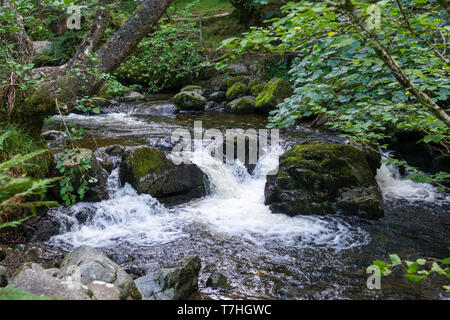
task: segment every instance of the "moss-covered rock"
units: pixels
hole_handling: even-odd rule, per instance
[[[96,95],[98,97],[110,100],[116,97],[120,97],[124,96],[125,93],[128,93],[134,91],[130,88],[124,87],[120,87],[120,88],[108,82],[104,84]]]
[[[293,90],[289,83],[283,79],[279,78],[273,78],[265,85],[263,91],[256,97],[255,104],[255,109],[265,113],[269,112],[275,108],[277,104],[281,103],[285,98],[289,97],[293,94]]]
[[[173,103],[178,106],[181,110],[193,110],[200,111],[204,110],[204,106],[206,102],[206,99],[201,95],[193,91],[185,91],[179,93],[173,97]]]
[[[224,82],[227,88],[229,88],[235,84],[236,83],[243,83],[247,85],[249,82],[249,78],[244,76],[236,76],[228,78],[227,78]]]
[[[321,215],[338,212],[346,214],[358,215],[365,218],[377,218],[383,216],[383,208],[381,194],[374,178],[374,174],[369,166],[366,153],[360,149],[350,145],[342,145],[313,142],[305,145],[297,145],[283,154],[280,158],[279,171],[274,175],[268,176],[265,189],[265,203],[269,205],[274,212],[281,212],[293,216],[301,214],[317,214]]]
[[[165,153],[161,150],[145,146],[141,146],[128,149],[125,153],[121,164],[119,174],[122,184],[129,183],[136,189],[139,194],[146,193],[166,202],[173,203],[179,203],[191,200],[192,198],[201,197],[206,195],[205,183],[206,177],[202,171],[194,164],[184,164],[176,165],[166,157]]]
[[[248,93],[249,89],[245,83],[238,82],[234,84],[227,90],[226,95],[227,100],[233,100],[240,97],[244,96]]]
[[[255,96],[258,96],[264,89],[264,85],[262,84],[256,84],[250,87],[250,93]]]
[[[254,110],[254,105],[255,97],[251,96],[243,96],[245,97],[238,98],[228,103],[225,108],[225,111],[230,113],[241,114],[245,114],[252,113]]]
[[[195,85],[188,85],[184,87],[179,91],[182,92],[194,92],[202,96],[203,96],[204,92],[203,88],[201,86]]]

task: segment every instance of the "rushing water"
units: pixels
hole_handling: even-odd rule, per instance
[[[433,187],[403,179],[395,169],[382,166],[378,172],[377,179],[386,202],[386,217],[377,221],[366,221],[355,217],[327,216],[303,216],[291,217],[271,211],[264,203],[264,187],[267,173],[277,165],[277,156],[282,151],[276,148],[260,159],[252,175],[238,162],[233,165],[224,164],[211,156],[207,148],[197,148],[190,159],[209,176],[211,184],[209,196],[174,207],[165,207],[149,195],[138,195],[130,185],[120,186],[117,168],[113,169],[108,179],[109,199],[95,203],[79,203],[70,207],[51,209],[50,214],[61,224],[61,233],[50,240],[47,245],[68,250],[83,244],[91,245],[104,251],[134,276],[139,276],[157,269],[174,260],[187,255],[198,255],[203,259],[198,298],[346,299],[351,298],[446,298],[434,283],[411,284],[395,274],[380,292],[367,289],[365,268],[375,259],[387,259],[387,254],[395,252],[408,256],[431,255],[444,255],[448,241],[448,230],[432,230],[429,237],[426,226],[407,225],[401,221],[409,212],[420,208],[419,220],[432,215],[439,217],[449,212],[450,198],[440,195]],[[115,132],[123,136],[162,130],[168,132],[177,125],[188,125],[184,116],[136,118],[126,114],[115,113],[96,117],[73,115],[67,117],[91,128],[100,125],[105,135],[113,136]],[[226,275],[231,286],[227,289],[211,289],[204,286],[209,273],[216,270]],[[227,122],[217,121],[223,126],[229,126],[234,121]],[[240,124],[245,126],[245,117],[241,115]],[[256,123],[251,117],[249,123]]]

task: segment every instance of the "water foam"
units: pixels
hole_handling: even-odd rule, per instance
[[[385,199],[401,199],[410,201],[441,202],[450,203],[450,196],[438,192],[436,187],[430,184],[424,183],[417,183],[409,179],[403,178],[397,166],[381,164],[383,165],[377,170],[376,180],[381,190],[382,194]]]
[[[198,148],[192,155],[191,161],[196,164],[209,176],[212,186],[210,195],[170,209],[166,208],[150,195],[138,194],[128,183],[121,188],[118,179],[118,169],[114,170],[108,181],[110,199],[95,203],[79,203],[67,208],[56,208],[49,211],[63,226],[61,234],[53,237],[50,242],[56,245],[76,246],[86,244],[98,247],[114,246],[118,242],[125,240],[138,246],[150,243],[164,243],[189,236],[183,231],[191,225],[202,225],[211,235],[229,237],[261,247],[274,242],[287,246],[314,247],[324,246],[338,250],[346,249],[367,243],[368,235],[360,229],[346,223],[338,218],[307,216],[290,217],[283,214],[273,213],[264,203],[264,189],[267,173],[278,166],[278,156],[281,150],[274,150],[260,159],[252,177],[246,170],[243,164],[238,161],[230,166],[212,157],[208,148]]]

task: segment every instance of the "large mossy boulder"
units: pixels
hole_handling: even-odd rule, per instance
[[[226,112],[237,114],[248,114],[253,112],[254,110],[254,105],[255,97],[251,96],[243,96],[245,97],[238,98],[228,103],[225,108]]]
[[[275,212],[281,212],[292,216],[313,214],[324,215],[330,213],[340,213],[360,216],[366,218],[378,218],[384,215],[381,193],[374,177],[374,173],[368,162],[368,157],[373,161],[371,155],[360,149],[350,145],[330,144],[315,142],[304,145],[297,145],[283,154],[280,158],[279,171],[274,175],[268,176],[265,188],[265,202]]]
[[[206,176],[195,164],[184,164],[176,165],[170,160],[166,156],[164,152],[155,148],[144,146],[128,149],[123,158],[119,172],[121,183],[129,183],[136,189],[139,194],[144,193],[149,194],[164,202],[173,203],[179,203],[188,201],[194,198],[202,197],[206,195],[206,190],[205,186]]]
[[[226,94],[226,99],[230,101],[246,95],[247,94],[249,90],[248,86],[244,83],[240,82],[236,82],[238,83],[234,83],[227,91]]]
[[[205,97],[194,91],[183,91],[174,96],[172,100],[174,104],[178,106],[181,110],[186,110],[203,111],[206,101]]]
[[[198,277],[201,266],[201,259],[197,256],[187,257],[176,261],[157,271],[135,280],[136,285],[144,296],[145,299],[158,300],[184,300],[189,298],[198,288]]]
[[[140,300],[142,297],[134,282],[130,276],[118,265],[103,254],[99,252],[95,249],[89,246],[84,245],[77,248],[66,256],[61,263],[61,267],[58,276],[66,278],[70,277],[72,280],[77,281],[85,285],[92,283],[96,285],[104,283],[110,284],[118,288],[121,300],[129,299]]]
[[[265,85],[261,93],[256,97],[255,104],[255,109],[261,112],[267,113],[275,109],[276,106],[280,103],[286,98],[290,97],[293,93],[293,89],[289,83],[283,79],[279,78],[274,78],[265,84]]]

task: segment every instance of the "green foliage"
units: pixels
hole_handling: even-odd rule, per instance
[[[61,157],[58,158],[56,168],[59,172],[59,173],[64,175],[60,182],[60,195],[67,206],[83,200],[86,192],[89,190],[89,184],[97,183],[97,179],[88,175],[88,170],[92,168],[91,159],[83,155],[80,149],[74,147],[72,148],[65,148],[64,153]],[[77,189],[74,188],[73,183],[77,179]]]
[[[429,258],[428,259],[420,258],[415,261],[403,260],[396,254],[390,254],[389,257],[392,263],[388,263],[378,260],[373,261],[373,265],[377,266],[380,270],[380,276],[387,276],[392,273],[392,271],[398,268],[402,268],[405,273],[405,277],[414,282],[420,281],[428,277],[434,273],[444,276],[448,279],[450,279],[450,258],[445,258],[441,260]],[[450,285],[446,285],[442,287],[448,292],[450,292]]]
[[[58,206],[57,202],[44,200],[45,194],[48,188],[52,186],[57,179],[33,179],[22,175],[18,176],[14,174],[14,170],[35,157],[43,154],[47,150],[40,150],[24,155],[17,154],[9,160],[5,161],[0,164],[0,229],[7,227],[16,227],[26,220],[36,215],[36,208],[44,206]],[[23,217],[25,214],[29,214],[31,211],[31,215]],[[4,136],[0,136],[1,141]]]
[[[53,300],[49,297],[48,297],[41,295],[36,295],[22,290],[14,287],[15,286],[11,285],[5,288],[0,288],[0,300]]]
[[[161,20],[156,29],[150,36],[144,38],[140,43],[131,57],[119,67],[115,74],[118,80],[125,83],[136,83],[148,87],[150,92],[157,92],[167,88],[176,86],[184,80],[197,74],[198,66],[205,62],[200,44],[200,37],[197,19],[184,19],[190,16],[189,12],[184,12],[182,17],[177,17],[173,20]]]
[[[283,17],[271,19],[269,27],[253,28],[241,38],[232,38],[222,42],[222,47],[228,50],[228,58],[233,58],[249,52],[292,52],[298,55],[288,73],[295,88],[294,94],[271,112],[270,127],[284,127],[292,125],[301,118],[319,115],[327,120],[327,125],[340,131],[351,140],[366,144],[388,140],[398,131],[421,131],[424,136],[423,142],[430,144],[437,152],[450,153],[450,129],[415,98],[408,88],[404,89],[378,55],[372,39],[354,28],[347,17],[325,2],[314,2],[303,1],[296,3],[292,2],[283,7]],[[380,43],[389,49],[390,54],[417,88],[431,96],[432,100],[445,108],[449,106],[450,90],[449,64],[437,54],[444,51],[450,31],[445,24],[446,11],[434,1],[406,1],[386,0],[377,3],[381,12],[380,28],[375,31]],[[369,3],[362,1],[351,1],[363,20],[369,19]],[[438,182],[448,175],[440,173],[429,179]],[[416,171],[410,178],[425,179]],[[219,67],[227,64],[226,59]]]
[[[9,160],[18,154],[24,155],[35,151],[41,149],[45,148],[45,142],[42,140],[33,138],[16,125],[6,124],[0,124],[0,162],[4,162]],[[51,164],[51,158],[48,153],[44,153],[33,158],[33,163],[24,162],[18,167],[14,168],[14,174],[18,176],[24,174],[36,178],[42,178],[47,176],[49,172]]]

